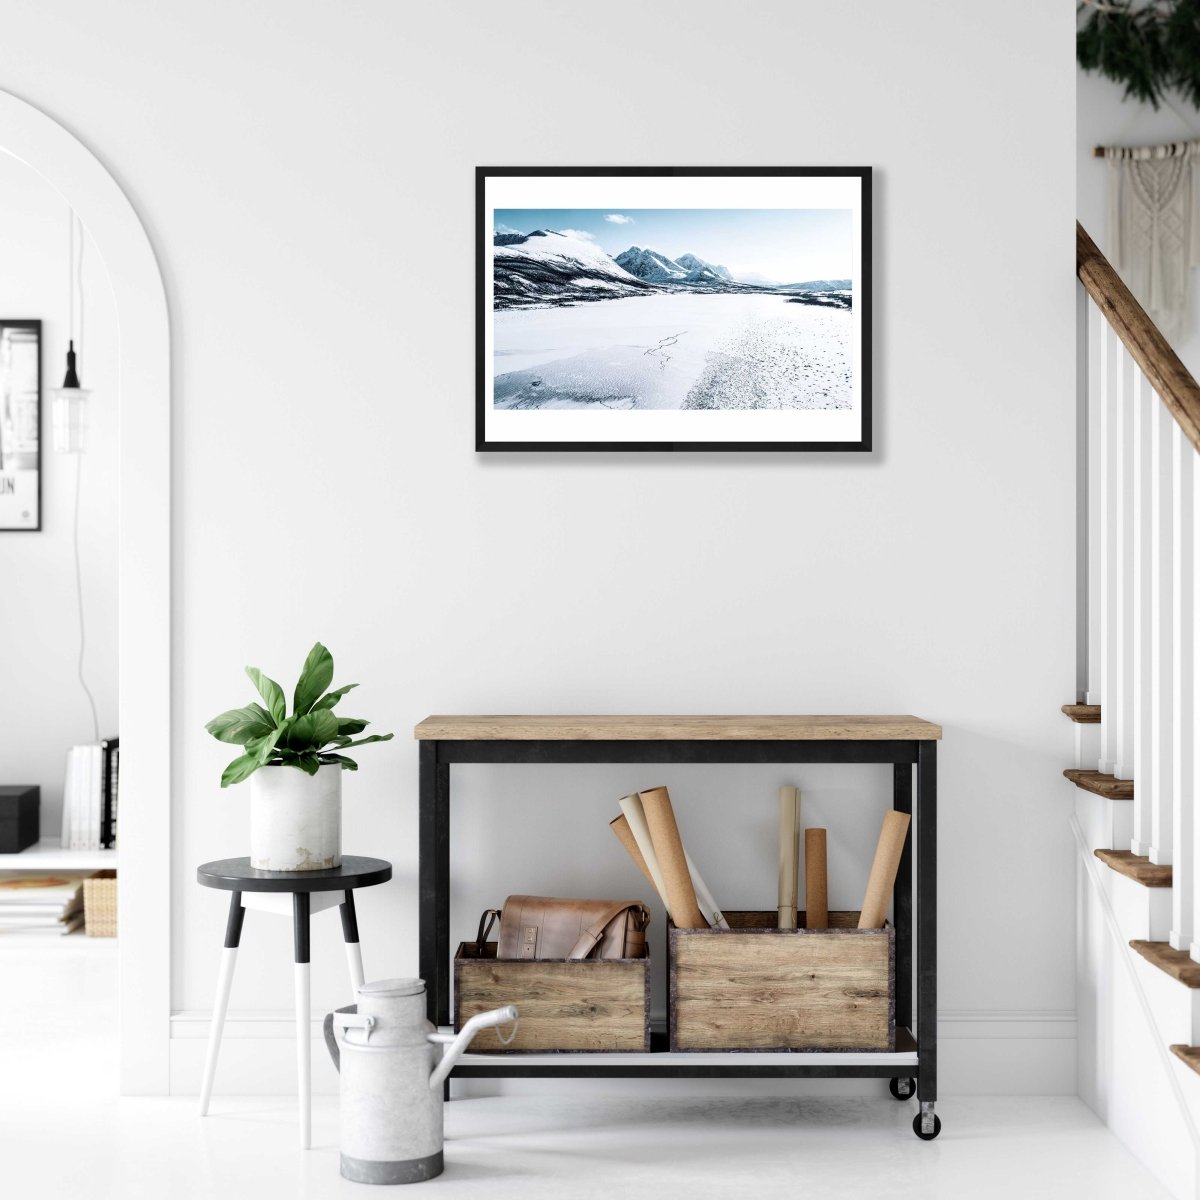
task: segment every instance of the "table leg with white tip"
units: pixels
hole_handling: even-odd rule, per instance
[[[293,897],[295,958],[294,973],[295,990],[299,1125],[301,1148],[308,1149],[311,1145],[311,1021],[309,932],[310,898],[308,892],[295,892]]]
[[[352,890],[346,890],[344,901],[339,906],[353,996],[356,1000],[357,989],[363,986],[365,981],[354,898]]]
[[[204,1068],[199,1111],[201,1116],[206,1115],[209,1108],[225,1018],[227,1011],[245,911],[241,901],[241,893],[234,890],[231,894],[231,903],[222,955]]]

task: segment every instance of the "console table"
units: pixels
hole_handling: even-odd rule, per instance
[[[441,1028],[450,1025],[449,812],[451,765],[500,763],[759,764],[858,763],[891,766],[893,809],[913,815],[913,829],[903,855],[893,897],[893,918],[896,931],[896,1051],[830,1052],[670,1052],[668,1038],[654,1037],[650,1053],[580,1054],[465,1055],[452,1074],[459,1077],[890,1077],[892,1095],[903,1101],[915,1091],[920,1106],[912,1127],[924,1141],[937,1136],[936,953],[936,753],[941,726],[910,716],[853,715],[849,716],[430,716],[415,727],[419,748],[419,967],[427,987],[428,1018]],[[917,869],[914,881],[912,845],[915,837]],[[916,996],[911,987],[915,960]]]

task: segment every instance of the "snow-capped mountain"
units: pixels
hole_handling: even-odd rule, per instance
[[[683,282],[686,278],[690,269],[684,267],[652,249],[632,246],[628,249],[615,257],[615,262],[626,271],[640,279],[654,283]]]
[[[804,282],[780,285],[781,290],[790,291],[848,291],[852,289],[852,281],[848,279],[823,279]]]
[[[626,271],[595,243],[580,237],[542,229],[526,235],[500,234],[493,236],[494,307],[499,308],[520,307],[535,304],[558,304],[645,293],[650,288],[646,283]]]
[[[701,259],[690,253],[686,253],[675,259],[675,263],[690,273],[696,272],[702,275],[709,273],[724,281],[732,281],[732,275],[724,265],[713,264]]]

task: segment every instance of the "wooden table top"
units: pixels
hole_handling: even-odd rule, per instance
[[[431,715],[415,726],[414,735],[417,740],[468,741],[512,740],[549,741],[627,740],[798,741],[832,740],[841,741],[938,741],[943,734],[940,726],[910,715],[855,715],[788,715],[727,716],[705,715],[619,715],[565,716],[537,715]]]

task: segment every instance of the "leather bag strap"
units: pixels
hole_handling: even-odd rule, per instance
[[[588,957],[602,937],[608,924],[621,913],[632,909],[638,911],[643,918],[642,928],[644,928],[647,912],[641,904],[626,902],[619,902],[610,907],[590,926],[584,931],[567,957],[572,960],[581,960]]]
[[[477,956],[483,957],[485,944],[493,926],[500,915],[500,910],[494,909],[485,909],[481,916],[475,942]]]

